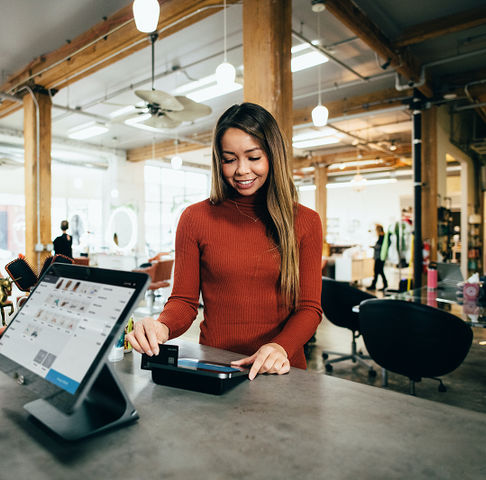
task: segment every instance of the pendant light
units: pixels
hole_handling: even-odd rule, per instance
[[[140,32],[150,33],[156,30],[158,23],[160,12],[160,6],[158,0],[134,0],[132,8],[136,27]]]
[[[318,105],[313,109],[311,114],[314,126],[318,127],[322,127],[326,125],[328,120],[328,109],[322,105],[321,98],[321,63],[318,66]],[[319,13],[317,13],[317,40],[320,41],[320,24]]]
[[[178,154],[178,143],[179,143],[177,134],[176,133],[176,138],[174,142],[175,144],[175,154],[171,159],[171,165],[172,169],[177,170],[179,170],[182,166],[183,161],[181,157]]]
[[[226,6],[226,0],[224,0],[224,5],[223,9],[224,17],[224,58],[222,63],[216,68],[215,74],[217,83],[222,86],[232,85],[235,81],[236,72],[235,68],[231,63],[227,62],[227,29]]]

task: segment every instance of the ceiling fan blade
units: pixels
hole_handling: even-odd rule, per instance
[[[175,128],[183,122],[178,120],[170,118],[166,114],[158,116],[154,115],[148,119],[140,123],[142,123],[153,128]]]
[[[168,112],[171,118],[176,119],[183,121],[191,121],[204,116],[211,114],[212,110],[209,106],[199,103],[195,102],[187,97],[183,96],[177,96],[176,99],[182,104],[184,108],[182,111],[172,112]]]
[[[135,110],[132,111],[125,114],[119,115],[112,118],[111,121],[113,123],[123,123],[127,120],[138,117],[139,115],[143,115],[144,114],[149,113],[149,111],[147,107],[139,108],[141,107],[135,107]]]
[[[158,90],[136,90],[135,93],[136,95],[148,103],[153,105],[157,105],[161,108],[165,110],[174,111],[180,111],[184,108],[182,104],[173,96],[165,92]]]

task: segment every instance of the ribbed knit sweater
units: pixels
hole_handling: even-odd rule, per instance
[[[322,232],[320,218],[316,212],[301,205],[297,206],[296,227],[299,248],[300,300],[298,308],[292,313],[284,307],[279,290],[280,255],[278,249],[266,233],[266,228],[262,220],[265,210],[257,194],[249,197],[237,196],[215,205],[206,200],[187,207],[180,218],[176,235],[176,249],[173,288],[172,293],[159,319],[169,327],[171,339],[186,332],[196,317],[201,290],[204,307],[204,318],[200,326],[200,343],[250,356],[264,344],[274,342],[286,349],[291,366],[306,368],[303,346],[314,333],[321,319],[321,270]]]

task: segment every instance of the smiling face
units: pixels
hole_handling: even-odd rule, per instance
[[[248,196],[257,192],[265,183],[267,179],[269,171],[269,161],[267,156],[257,139],[242,130],[235,128],[228,128],[221,139],[222,167],[222,174],[227,183],[237,191],[241,195]]]

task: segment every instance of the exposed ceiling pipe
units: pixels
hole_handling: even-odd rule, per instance
[[[7,93],[3,92],[0,91],[0,99],[3,100],[8,100],[14,102],[23,103],[23,100],[20,98]]]
[[[319,45],[315,45],[308,39],[301,34],[294,30],[292,30],[292,35],[296,38],[308,44],[312,48],[320,53],[324,54],[330,59],[353,74],[357,76],[363,81],[368,81],[368,77],[362,75],[352,68],[340,60],[336,58],[333,54],[329,52],[329,50]]]

